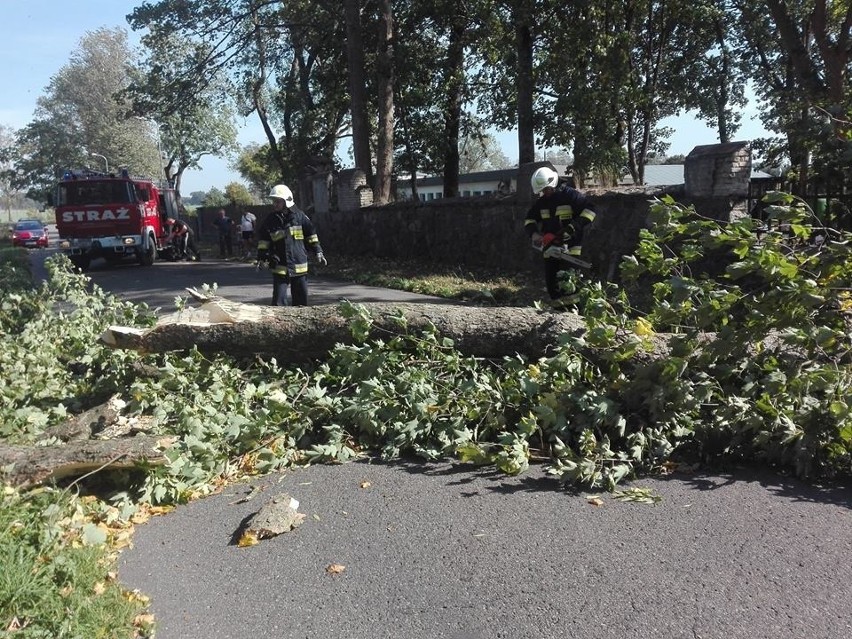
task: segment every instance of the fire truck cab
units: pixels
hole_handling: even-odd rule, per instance
[[[175,189],[160,185],[149,179],[131,177],[124,169],[118,174],[107,174],[88,171],[69,171],[64,173],[56,188],[53,201],[60,246],[78,269],[86,270],[93,259],[102,258],[113,264],[132,257],[141,265],[150,266],[165,247],[167,234],[166,219],[179,217]]]

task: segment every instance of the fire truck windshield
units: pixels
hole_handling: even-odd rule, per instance
[[[135,200],[131,182],[120,180],[71,180],[73,181],[62,182],[59,186],[58,206],[107,205],[105,204],[131,203]]]

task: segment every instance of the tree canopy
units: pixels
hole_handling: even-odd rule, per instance
[[[266,141],[242,155],[236,165],[257,193],[280,181],[296,184],[318,166],[327,167],[345,138],[351,135],[355,164],[374,180],[375,201],[385,201],[390,175],[442,172],[447,196],[455,194],[466,143],[492,130],[518,130],[519,162],[534,161],[536,148],[563,148],[572,155],[576,177],[629,172],[637,183],[643,181],[645,164],[666,152],[670,132],[660,126],[664,118],[689,111],[716,128],[720,142],[735,138],[749,82],[758,94],[764,124],[780,137],[754,146],[775,164],[790,162],[803,189],[811,176],[821,181],[847,179],[852,151],[852,101],[849,89],[852,9],[846,0],[816,0],[806,4],[777,0],[625,0],[604,5],[543,0],[381,1],[347,0],[343,9],[315,0],[282,3],[265,0],[158,0],[141,3],[127,18],[132,28],[144,32],[142,60],[127,50],[126,34],[116,29],[88,34],[69,62],[50,82],[33,122],[19,132],[15,174],[20,183],[37,190],[50,183],[60,164],[79,163],[97,153],[107,157],[110,164],[150,165],[175,182],[205,154],[227,154],[234,146],[233,113],[259,118]],[[137,130],[122,125],[135,114],[158,124]]]

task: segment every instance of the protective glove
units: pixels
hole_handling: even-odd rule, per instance
[[[328,266],[328,263],[322,252],[321,252],[316,255],[317,259],[318,262],[324,266]]]
[[[585,220],[576,218],[571,220],[570,224],[565,234],[566,239],[572,238],[575,243],[579,242],[583,236],[583,231],[588,222]]]
[[[532,246],[535,248],[541,248],[542,244],[543,235],[537,231],[532,233],[531,238]]]

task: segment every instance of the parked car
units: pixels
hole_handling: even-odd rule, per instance
[[[48,246],[48,231],[46,226],[39,220],[27,219],[17,221],[12,230],[12,240],[13,246],[18,246],[32,248],[36,247],[40,248],[44,248]]]

